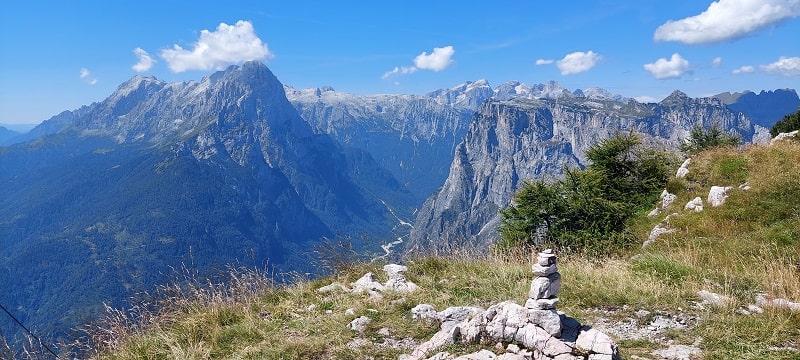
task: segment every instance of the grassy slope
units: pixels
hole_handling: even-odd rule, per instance
[[[752,303],[754,295],[759,292],[800,302],[800,274],[798,270],[798,239],[800,235],[800,142],[785,142],[773,147],[755,147],[744,150],[722,149],[701,153],[693,159],[686,182],[673,182],[672,187],[680,189],[677,200],[669,211],[682,213],[670,221],[676,232],[664,235],[647,249],[632,249],[604,262],[577,257],[559,259],[564,282],[559,309],[591,325],[599,316],[626,319],[638,310],[698,317],[697,325],[683,331],[669,331],[665,336],[676,344],[692,344],[699,338],[705,359],[799,358],[800,352],[773,350],[769,347],[800,347],[800,314],[784,310],[766,309],[764,314],[747,316],[736,314],[736,308]],[[387,326],[396,338],[410,337],[423,342],[437,329],[410,321],[409,309],[420,303],[432,303],[438,310],[457,305],[487,306],[506,299],[524,303],[531,278],[529,253],[512,257],[494,258],[470,256],[449,259],[429,258],[410,261],[407,277],[423,289],[399,302],[400,294],[388,294],[383,300],[370,300],[367,296],[341,293],[321,294],[314,290],[335,281],[348,284],[370,270],[385,280],[380,264],[365,264],[343,270],[331,277],[280,288],[245,289],[240,296],[229,296],[237,289],[217,289],[189,302],[182,302],[157,315],[145,331],[136,332],[127,327],[112,327],[114,346],[96,357],[101,359],[238,358],[361,358],[369,355],[378,358],[395,358],[404,351],[370,346],[352,351],[346,344],[358,335],[345,326],[354,318],[365,315],[373,319],[364,336],[377,344],[384,340],[377,330]],[[752,188],[748,191],[734,190],[724,206],[697,213],[682,212],[683,205],[697,195],[705,200],[710,185],[737,186],[747,180]],[[733,297],[735,303],[725,308],[696,307],[698,290],[707,290]],[[666,347],[646,340],[620,340],[623,357],[635,355],[649,358],[651,350]],[[631,227],[643,239],[660,219],[640,216]],[[344,314],[347,308],[355,309],[353,315]],[[455,347],[450,352],[473,349]]]

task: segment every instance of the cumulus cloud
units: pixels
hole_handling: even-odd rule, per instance
[[[419,70],[431,70],[437,72],[445,69],[453,63],[453,56],[455,51],[453,46],[435,47],[430,54],[423,52],[413,59],[414,66],[397,66],[382,75],[382,79],[386,79],[395,75],[402,75],[411,74]]]
[[[667,79],[678,78],[690,72],[689,62],[683,58],[678,53],[674,53],[668,61],[666,58],[660,58],[653,63],[645,64],[644,69],[652,74],[657,79]]]
[[[274,56],[269,50],[267,46],[255,33],[251,22],[240,20],[232,26],[221,22],[215,31],[202,30],[199,39],[193,44],[192,49],[187,50],[176,44],[172,49],[165,49],[161,51],[160,55],[167,63],[171,71],[178,73],[190,70],[201,70],[222,69],[226,66],[252,60],[270,59]]]
[[[132,69],[137,72],[143,72],[147,71],[152,68],[153,65],[156,61],[152,58],[148,52],[140,48],[133,49],[133,53],[137,56],[138,60],[136,64],[132,66]]]
[[[575,52],[568,54],[562,59],[556,62],[556,65],[563,75],[575,74],[587,71],[594,67],[602,58],[600,55],[591,51],[586,52]]]
[[[92,77],[91,76],[91,72],[86,68],[81,68],[79,74],[80,79],[81,79],[85,82],[91,85],[95,85],[97,83],[97,79]]]
[[[731,73],[737,75],[741,74],[750,73],[754,72],[755,68],[752,66],[742,66],[742,67],[735,69]]]
[[[761,65],[760,68],[765,71],[774,74],[785,76],[796,76],[800,75],[800,57],[785,57],[781,56],[779,60],[773,63],[766,65]]]
[[[713,68],[719,68],[722,64],[722,58],[720,57],[716,57],[712,60],[711,64]]]
[[[414,65],[419,69],[433,70],[437,72],[445,69],[453,62],[452,57],[455,51],[453,46],[445,46],[447,47],[434,48],[431,54],[424,52],[414,58]]]
[[[548,65],[554,63],[554,60],[550,59],[537,59],[535,63],[537,65]]]
[[[654,41],[676,41],[688,44],[702,44],[722,42],[742,37],[756,31],[792,18],[800,16],[800,0],[719,0],[710,4],[707,10],[697,15],[675,21],[671,20],[658,27],[654,34]]]

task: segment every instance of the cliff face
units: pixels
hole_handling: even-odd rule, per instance
[[[641,104],[631,100],[627,103],[567,96],[554,99],[531,99],[519,98],[487,101],[477,112],[462,143],[457,147],[449,175],[441,189],[427,201],[419,213],[406,248],[406,252],[427,251],[446,251],[455,246],[466,245],[484,247],[496,240],[500,209],[506,207],[524,180],[562,176],[564,167],[586,166],[585,151],[593,144],[618,132],[632,131],[641,134],[645,143],[675,149],[695,125],[711,126],[717,124],[730,131],[738,133],[746,140],[753,138],[754,130],[747,118],[731,111],[717,99],[692,99],[677,91],[657,104]]]
[[[409,95],[371,95],[361,96],[335,91],[330,88],[322,88],[299,90],[287,87],[285,93],[297,111],[312,127],[316,133],[329,135],[342,145],[368,152],[380,165],[388,171],[413,193],[416,202],[420,204],[440,186],[446,177],[455,147],[463,139],[473,110],[466,105],[457,107],[448,103],[441,103],[429,96]],[[471,99],[455,94],[449,97],[442,95],[445,99],[460,99],[467,102]]]

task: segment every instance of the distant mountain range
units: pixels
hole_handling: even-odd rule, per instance
[[[49,336],[64,336],[69,328],[99,313],[103,302],[119,306],[126,297],[164,282],[172,269],[186,266],[209,275],[228,264],[271,267],[278,274],[290,271],[314,273],[315,246],[325,239],[350,239],[357,250],[382,254],[381,245],[400,240],[406,251],[443,251],[459,245],[487,246],[494,239],[498,209],[507,205],[520,183],[529,178],[559,176],[564,166],[585,166],[585,148],[617,131],[638,131],[650,143],[674,149],[696,124],[718,124],[748,140],[763,137],[766,129],[756,126],[753,117],[769,118],[763,108],[781,109],[797,105],[797,93],[783,90],[753,96],[732,94],[695,100],[678,91],[658,103],[643,104],[595,87],[571,91],[554,82],[530,85],[512,81],[493,88],[483,79],[421,95],[353,95],[325,87],[300,90],[282,85],[263,63],[248,62],[191,82],[169,83],[150,77],[134,76],[103,101],[56,115],[25,134],[0,135],[0,171],[0,281],[8,291],[0,292],[0,302]],[[15,326],[6,319],[0,321],[2,334],[18,333]]]

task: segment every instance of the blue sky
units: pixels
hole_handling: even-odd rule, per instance
[[[37,123],[59,113],[106,98],[120,83],[137,74],[151,75],[166,81],[196,80],[228,65],[255,58],[265,62],[282,82],[297,88],[325,86],[358,94],[389,93],[421,93],[483,78],[495,86],[512,79],[531,84],[555,80],[570,89],[598,86],[628,97],[659,100],[677,89],[695,97],[730,91],[800,88],[800,0],[638,1],[582,1],[556,2],[508,0],[501,2],[400,1],[394,2],[362,1],[256,1],[220,2],[138,1],[134,3],[89,1],[53,2],[29,1],[6,1],[0,14],[0,123]]]

